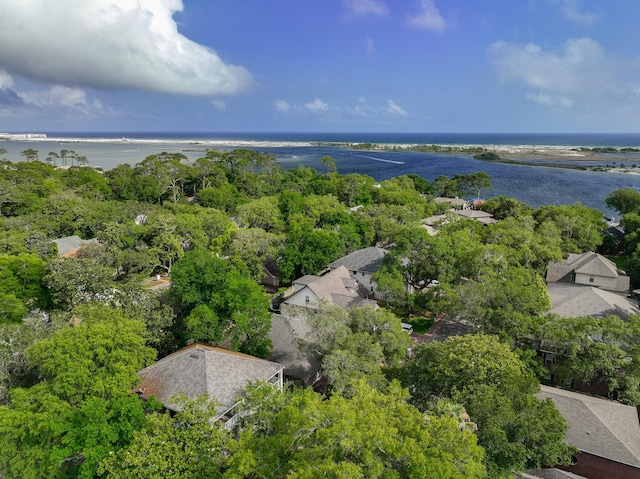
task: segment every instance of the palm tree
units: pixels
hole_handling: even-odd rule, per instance
[[[438,417],[453,417],[458,423],[461,431],[477,432],[477,424],[471,421],[471,419],[462,405],[455,403],[447,399],[438,398],[432,403],[426,414]]]

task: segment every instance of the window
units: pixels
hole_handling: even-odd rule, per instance
[[[589,280],[590,283],[593,283],[594,281],[594,275],[590,275]]]
[[[307,294],[307,296],[305,296],[305,303],[308,304],[309,304],[310,300],[310,298]]]

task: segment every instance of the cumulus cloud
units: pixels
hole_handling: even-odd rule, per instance
[[[406,118],[408,115],[407,111],[405,110],[390,99],[387,102],[386,111],[392,115],[404,118]]]
[[[592,24],[600,18],[598,14],[587,12],[581,12],[577,0],[551,0],[553,3],[558,5],[566,18],[572,21],[583,24],[588,25]]]
[[[629,121],[637,121],[637,112],[640,107],[640,59],[621,59],[607,52],[596,42],[587,38],[569,40],[556,50],[546,50],[537,45],[531,44],[524,45],[501,42],[495,43],[487,50],[496,74],[501,82],[525,86],[524,96],[531,101],[548,107],[557,113],[570,114],[575,118],[597,125],[603,125],[610,129],[612,122],[622,125]]]
[[[35,80],[72,87],[86,87],[102,89],[135,89],[166,93],[196,95],[212,95],[235,94],[247,88],[251,82],[251,76],[244,67],[224,63],[215,51],[192,41],[179,33],[172,15],[183,9],[182,0],[66,0],[63,7],[57,2],[42,0],[3,0],[1,7],[3,26],[0,30],[0,67],[11,73]]]
[[[2,90],[10,88],[13,86],[13,79],[7,72],[3,71],[0,70],[0,90]]]
[[[316,98],[313,102],[305,103],[305,107],[310,111],[315,112],[323,112],[328,110],[329,109],[329,105],[325,102],[320,99],[321,98]]]
[[[383,1],[379,0],[343,0],[343,3],[348,11],[355,16],[360,16],[371,15],[380,17],[385,16],[389,13],[389,8]]]
[[[287,101],[280,99],[279,99],[274,102],[274,106],[277,111],[282,112],[287,112],[291,110],[291,106]]]
[[[408,21],[410,25],[419,28],[437,31],[441,31],[445,29],[446,25],[446,22],[435,5],[434,0],[420,0],[420,12],[414,16],[410,17]]]
[[[527,94],[527,98],[533,101],[544,105],[553,107],[570,108],[574,105],[574,101],[572,99],[562,95],[553,95],[546,93],[539,92],[537,93],[533,93]]]
[[[514,80],[523,82],[531,87],[558,92],[576,93],[590,90],[597,85],[603,86],[608,84],[606,58],[600,45],[596,42],[587,38],[568,40],[559,52],[544,52],[541,47],[533,44],[522,45],[498,42],[490,46],[489,54],[498,77],[501,81],[505,82]]]
[[[43,91],[24,92],[19,95],[27,102],[39,106],[49,106],[60,105],[80,109],[85,109],[88,105],[85,91],[81,89],[68,87],[59,85],[55,85]]]
[[[223,100],[219,99],[213,99],[212,101],[212,105],[219,111],[226,111],[226,104]]]

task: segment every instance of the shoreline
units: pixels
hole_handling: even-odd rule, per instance
[[[475,155],[490,152],[499,155],[499,159],[481,161],[548,167],[640,174],[640,166],[636,166],[635,162],[640,163],[640,148],[616,147],[587,147],[571,145],[525,145],[486,144],[480,143],[458,144],[394,143],[361,143],[339,142],[251,140],[237,139],[205,139],[135,138],[124,137],[120,138],[94,137],[90,138],[67,136],[50,137],[38,134],[18,134],[0,133],[0,149],[3,143],[37,143],[81,144],[126,145],[170,145],[182,148],[186,151],[200,151],[200,149],[264,148],[325,146],[360,151],[409,151],[418,153]],[[593,164],[570,164],[574,161]],[[634,163],[627,167],[624,163]],[[601,165],[605,162],[614,164]]]

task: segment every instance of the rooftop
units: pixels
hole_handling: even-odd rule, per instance
[[[581,451],[610,459],[619,462],[636,466],[640,466],[640,426],[636,408],[613,401],[542,385],[538,398],[551,398],[568,425],[567,442],[578,447]]]
[[[179,406],[170,400],[174,395],[181,392],[192,400],[205,392],[218,403],[218,413],[222,415],[234,406],[237,397],[250,382],[268,381],[284,369],[283,365],[244,354],[202,344],[192,344],[160,360],[156,363],[138,372],[141,379],[138,388],[145,400],[152,396],[164,404],[166,408],[175,411],[179,410]]]

